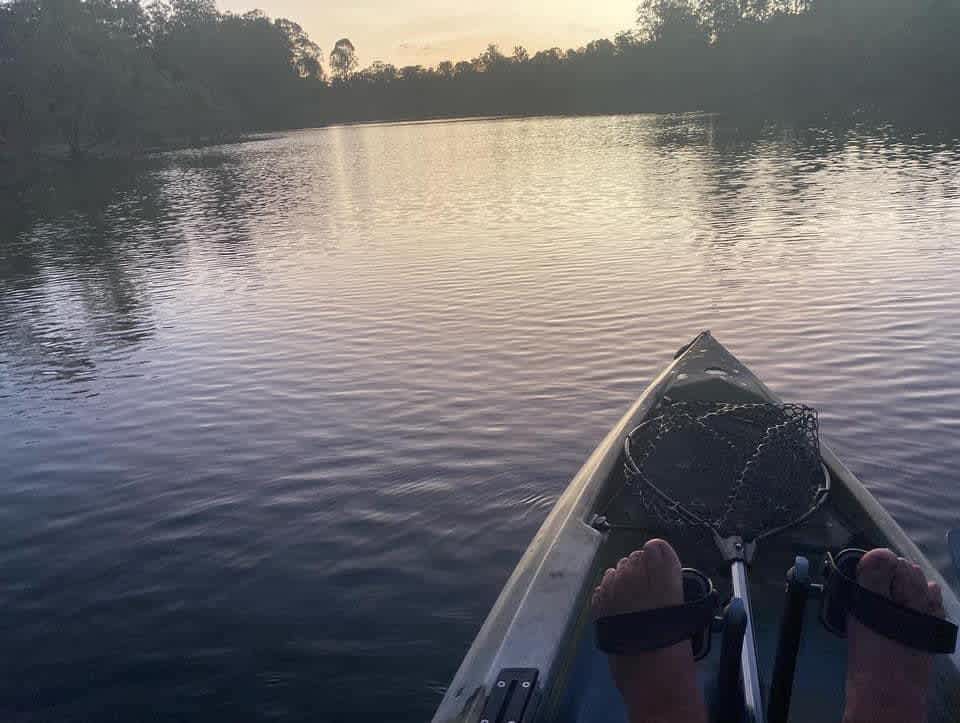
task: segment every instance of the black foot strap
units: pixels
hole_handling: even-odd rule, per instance
[[[698,571],[685,569],[683,573],[685,604],[598,618],[595,623],[597,647],[606,654],[629,655],[656,650],[699,637],[705,633],[709,641],[709,630],[718,606],[718,595],[709,579]]]
[[[826,581],[821,618],[826,628],[841,636],[846,636],[846,616],[851,615],[864,625],[879,634],[912,649],[933,654],[952,654],[956,648],[958,633],[958,626],[945,619],[915,611],[898,604],[886,597],[861,586],[856,582],[856,568],[865,551],[852,549],[841,552],[836,558],[828,554],[825,566]]]

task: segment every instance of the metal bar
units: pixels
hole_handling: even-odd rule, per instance
[[[747,616],[747,621],[741,658],[744,700],[748,723],[764,723],[765,719],[754,630],[754,623],[750,599],[749,587],[746,564],[743,560],[736,560],[731,563],[731,568],[734,596],[742,600]]]
[[[794,566],[788,573],[787,578],[785,608],[781,621],[776,654],[770,688],[767,715],[768,723],[787,723],[798,654],[802,637],[805,609],[810,590],[809,561],[803,557],[796,557]]]
[[[744,637],[747,624],[747,616],[742,600],[734,598],[727,607],[724,614],[720,657],[717,674],[716,693],[713,705],[712,723],[741,723],[743,718],[743,697],[741,687],[741,659]]]

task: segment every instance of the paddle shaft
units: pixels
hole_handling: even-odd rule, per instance
[[[739,598],[743,603],[747,618],[741,658],[741,663],[744,699],[748,723],[764,723],[764,712],[754,631],[754,620],[751,606],[746,563],[742,560],[734,560],[731,565],[731,571],[734,597]]]

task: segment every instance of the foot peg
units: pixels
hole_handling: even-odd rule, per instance
[[[797,660],[802,638],[806,605],[811,592],[810,569],[809,561],[804,557],[797,556],[794,565],[787,573],[784,608],[781,620],[768,701],[767,714],[767,723],[784,723],[788,720]]]
[[[866,551],[858,549],[847,549],[835,556],[828,554],[824,564],[824,591],[820,617],[823,624],[829,631],[841,637],[847,637],[847,616],[851,615],[864,625],[879,634],[918,651],[934,654],[952,654],[956,649],[958,630],[957,625],[945,619],[922,613],[900,605],[888,598],[863,587],[856,582],[857,566]]]
[[[720,657],[717,670],[716,691],[713,702],[710,719],[712,723],[739,723],[743,722],[744,703],[741,682],[742,667],[741,662],[741,654],[748,622],[746,609],[742,600],[734,597],[725,609],[722,621],[723,628]]]

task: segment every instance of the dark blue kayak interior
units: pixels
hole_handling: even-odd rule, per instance
[[[846,660],[846,641],[829,633],[819,622],[819,602],[812,599],[806,610],[803,643],[800,650],[791,708],[791,721],[840,720],[843,703]],[[596,649],[592,625],[584,620],[575,644],[565,695],[557,712],[556,720],[574,722],[627,721],[623,704],[611,677],[606,656]],[[754,566],[751,584],[759,658],[765,686],[769,684],[769,674],[772,669],[780,623],[779,614],[783,606],[785,574],[797,553],[813,558],[817,551],[794,538],[769,543],[767,553]],[[710,654],[698,664],[700,681],[709,705],[713,697],[713,685],[719,660],[719,636],[715,634]],[[715,565],[708,571],[719,589],[728,590],[729,582]]]
[[[825,552],[846,547],[871,547],[883,544],[881,540],[873,540],[873,530],[859,528],[854,521],[840,519],[835,511],[827,507],[799,528],[767,541],[751,568],[751,591],[761,675],[767,700],[784,600],[786,573],[797,554],[807,557],[814,568],[821,565]],[[827,631],[819,621],[820,601],[811,597],[807,607],[791,702],[790,721],[817,723],[842,720],[848,642]],[[585,612],[571,641],[567,678],[551,719],[568,723],[626,723],[625,710],[610,673],[606,655],[596,649],[589,613]],[[722,594],[729,594],[730,581],[716,551],[704,541],[673,537],[672,541],[685,564],[696,567],[710,576]],[[954,723],[958,694],[955,672],[941,655],[931,689],[929,723]],[[713,701],[721,639],[715,633],[710,654],[698,663],[698,673],[708,706]],[[603,568],[615,564],[618,558],[643,543],[629,534],[610,536]]]

